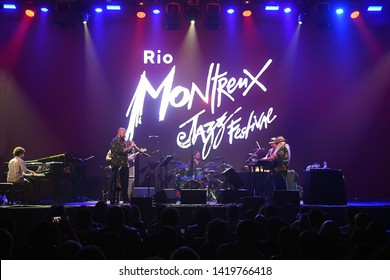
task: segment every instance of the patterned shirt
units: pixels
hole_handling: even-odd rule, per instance
[[[276,172],[283,171],[287,171],[288,167],[289,159],[289,151],[285,144],[277,150],[276,155],[276,157],[273,162],[274,162],[274,171]]]
[[[12,183],[22,183],[24,180],[24,176],[23,178],[24,173],[27,173],[31,170],[28,170],[25,163],[23,159],[17,156],[16,156],[9,162],[8,167],[7,182]]]
[[[111,141],[110,150],[111,148],[111,160],[112,158],[111,165],[113,167],[128,167],[128,153],[124,152],[123,151],[126,146],[124,138],[116,137]]]

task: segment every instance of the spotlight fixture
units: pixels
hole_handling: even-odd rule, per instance
[[[301,10],[303,11],[299,11],[298,16],[298,24],[304,24],[308,21],[309,17],[309,12],[305,10]]]
[[[106,10],[111,11],[119,11],[121,10],[121,6],[120,4],[108,3],[110,4],[106,4]]]
[[[234,14],[235,12],[234,8],[229,8],[225,11],[229,14]]]
[[[299,8],[297,18],[298,24],[301,25],[306,24],[306,23],[308,20],[310,15],[308,7],[304,6],[303,6]]]
[[[28,17],[32,18],[34,17],[36,12],[35,11],[35,10],[29,8],[25,10],[25,15]]]
[[[264,9],[267,11],[279,11],[280,7],[278,3],[274,2],[266,2],[265,5]]]
[[[17,8],[15,3],[4,3],[3,5],[3,9],[8,10],[16,10]]]
[[[34,18],[37,13],[37,6],[34,2],[30,1],[26,1],[24,5],[23,4],[24,13],[27,17],[32,18]]]
[[[383,8],[383,5],[382,5],[376,4],[378,5],[369,5],[367,9],[368,12],[381,12]]]
[[[208,29],[215,30],[220,28],[221,14],[221,6],[219,2],[215,1],[216,2],[211,2],[206,4],[205,13],[205,28]]]
[[[243,0],[242,5],[242,14],[244,17],[248,17],[252,15],[252,4],[251,0]]]
[[[88,23],[90,15],[88,12],[85,12],[83,16],[83,23],[84,25]]]
[[[351,19],[356,19],[360,16],[362,11],[363,11],[362,4],[363,3],[356,1],[354,1],[350,4],[349,9],[349,14]]]
[[[138,1],[136,9],[136,14],[137,18],[138,18],[142,19],[146,17],[146,15],[145,2],[143,1]]]
[[[170,1],[172,2],[168,2],[165,7],[166,23],[166,28],[171,30],[178,29],[180,28],[181,18],[180,19],[181,13],[181,4],[175,1]]]
[[[188,0],[186,10],[186,14],[185,12],[186,19],[189,24],[194,24],[199,20],[200,16],[200,0]]]
[[[160,14],[162,9],[161,10],[161,5],[160,5],[158,0],[155,0],[153,4],[151,6],[152,8],[151,9],[153,14],[158,15]]]
[[[224,11],[228,14],[230,15],[235,13],[237,9],[237,3],[235,1],[231,0],[225,0],[223,6],[225,7]]]
[[[358,18],[360,16],[360,12],[357,10],[353,10],[350,15],[351,18],[354,19]]]

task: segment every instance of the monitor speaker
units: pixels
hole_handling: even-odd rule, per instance
[[[182,189],[181,192],[181,200],[180,198],[181,204],[206,204],[207,202],[207,190],[201,189]]]
[[[222,173],[224,177],[224,188],[228,189],[229,188],[233,190],[237,190],[243,187],[244,183],[244,182],[233,168],[229,168],[222,172]]]
[[[164,189],[158,192],[154,195],[154,199],[156,203],[175,203],[177,202],[177,198],[176,189]]]

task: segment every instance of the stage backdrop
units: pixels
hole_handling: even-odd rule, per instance
[[[299,27],[294,16],[281,14],[270,16],[260,13],[246,19],[239,15],[223,15],[220,30],[209,30],[204,27],[203,18],[195,25],[188,25],[183,18],[178,30],[165,30],[163,15],[137,19],[132,13],[92,14],[86,27],[79,21],[70,28],[58,28],[50,14],[29,19],[0,13],[0,160],[6,163],[12,156],[12,149],[19,144],[27,149],[26,159],[33,159],[66,152],[70,152],[82,159],[95,156],[87,162],[88,176],[100,176],[109,144],[119,127],[125,127],[129,138],[134,139],[139,147],[147,148],[151,157],[139,157],[139,175],[143,176],[153,168],[153,163],[168,155],[175,155],[175,161],[189,162],[193,151],[200,150],[205,162],[216,161],[231,164],[237,171],[242,169],[248,156],[259,145],[267,150],[269,139],[274,136],[284,136],[291,147],[292,154],[290,168],[301,174],[308,164],[327,162],[328,167],[343,170],[348,198],[390,199],[390,180],[387,172],[389,153],[390,63],[390,25],[388,19],[376,20],[364,16],[354,22],[346,16],[333,22],[332,28],[320,29],[312,22]],[[145,177],[138,184],[145,184]]]

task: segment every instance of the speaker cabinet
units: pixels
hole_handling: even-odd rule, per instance
[[[279,190],[275,190],[273,196],[273,204],[276,205],[288,205],[295,206],[300,205],[300,200],[299,191],[293,191]]]
[[[145,197],[154,196],[155,194],[155,188],[153,187],[135,187],[134,190],[133,196],[136,197]]]
[[[233,168],[229,168],[222,172],[222,173],[224,177],[224,186],[225,188],[229,188],[235,190],[237,190],[243,187],[244,186],[244,182]]]
[[[217,201],[218,199],[218,203],[232,203],[239,202],[240,198],[244,197],[245,196],[250,196],[250,192],[247,190],[246,189],[232,190],[221,189],[218,196]]]
[[[199,189],[182,189],[181,192],[181,200],[180,198],[181,204],[206,204],[207,202],[207,190]]]
[[[177,202],[177,198],[176,189],[164,189],[158,192],[154,195],[154,199],[156,203],[175,203]]]
[[[345,188],[344,178],[342,173],[340,170],[322,169],[314,169],[309,171],[304,171],[303,178],[303,199],[305,204],[314,205],[312,204],[331,205],[346,205],[347,203]]]

